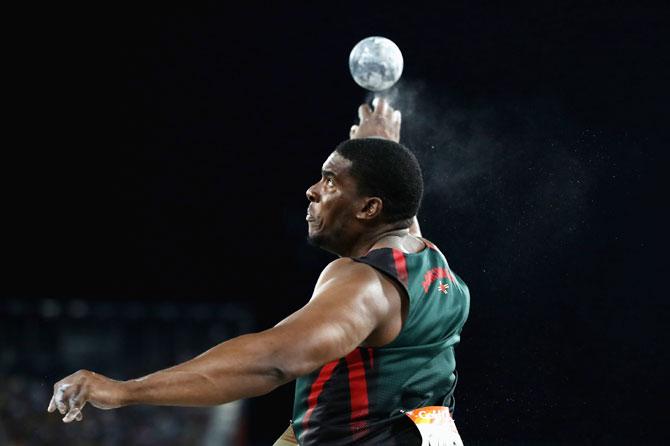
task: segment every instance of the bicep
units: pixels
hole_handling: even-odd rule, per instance
[[[372,268],[346,259],[340,259],[337,266],[322,276],[309,303],[266,333],[278,344],[278,353],[282,368],[289,378],[294,378],[308,373],[328,362],[345,356],[358,346],[388,317],[390,306],[384,293],[382,279]]]

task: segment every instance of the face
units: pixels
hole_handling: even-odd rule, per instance
[[[336,253],[348,242],[356,222],[356,207],[359,201],[354,178],[350,176],[349,172],[351,161],[343,157],[338,152],[333,152],[323,165],[321,179],[307,190],[306,195],[310,202],[306,218],[308,225],[308,235],[310,242],[317,246]]]

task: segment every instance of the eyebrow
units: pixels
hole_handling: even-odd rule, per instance
[[[328,170],[322,169],[322,176],[327,177],[327,176],[331,177],[335,177],[337,175],[333,172]]]

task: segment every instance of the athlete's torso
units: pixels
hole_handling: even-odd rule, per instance
[[[378,348],[360,346],[343,358],[330,362],[312,373],[296,380],[293,425],[299,443],[304,446],[318,445],[367,444],[411,444],[409,438],[416,440],[417,432],[402,412],[425,406],[448,406],[453,411],[453,394],[457,378],[455,366],[454,347],[460,340],[460,333],[469,311],[469,293],[466,285],[451,271],[443,254],[431,243],[425,240],[426,248],[414,253],[406,253],[394,247],[374,249],[364,256],[354,260],[371,266],[399,285],[407,294],[409,305],[402,329],[393,342]]]

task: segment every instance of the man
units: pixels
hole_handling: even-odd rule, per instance
[[[323,165],[321,179],[307,190],[309,205],[306,217],[310,242],[339,256],[322,271],[310,302],[271,329],[231,339],[186,362],[135,380],[117,381],[83,369],[56,383],[48,410],[64,414],[63,422],[83,419],[82,410],[86,402],[106,410],[132,404],[173,405],[183,406],[214,405],[264,394],[297,378],[293,424],[276,444],[326,445],[359,444],[421,444],[421,436],[405,412],[428,406],[443,406],[456,442],[460,442],[450,416],[454,406],[453,393],[456,383],[454,349],[469,311],[469,293],[464,283],[451,271],[442,253],[431,243],[421,238],[416,216],[424,188],[419,164],[413,154],[398,143],[401,115],[382,100],[374,100],[374,111],[365,104],[359,108],[360,124],[351,128],[349,140],[340,144]],[[427,420],[432,412],[418,411]]]

